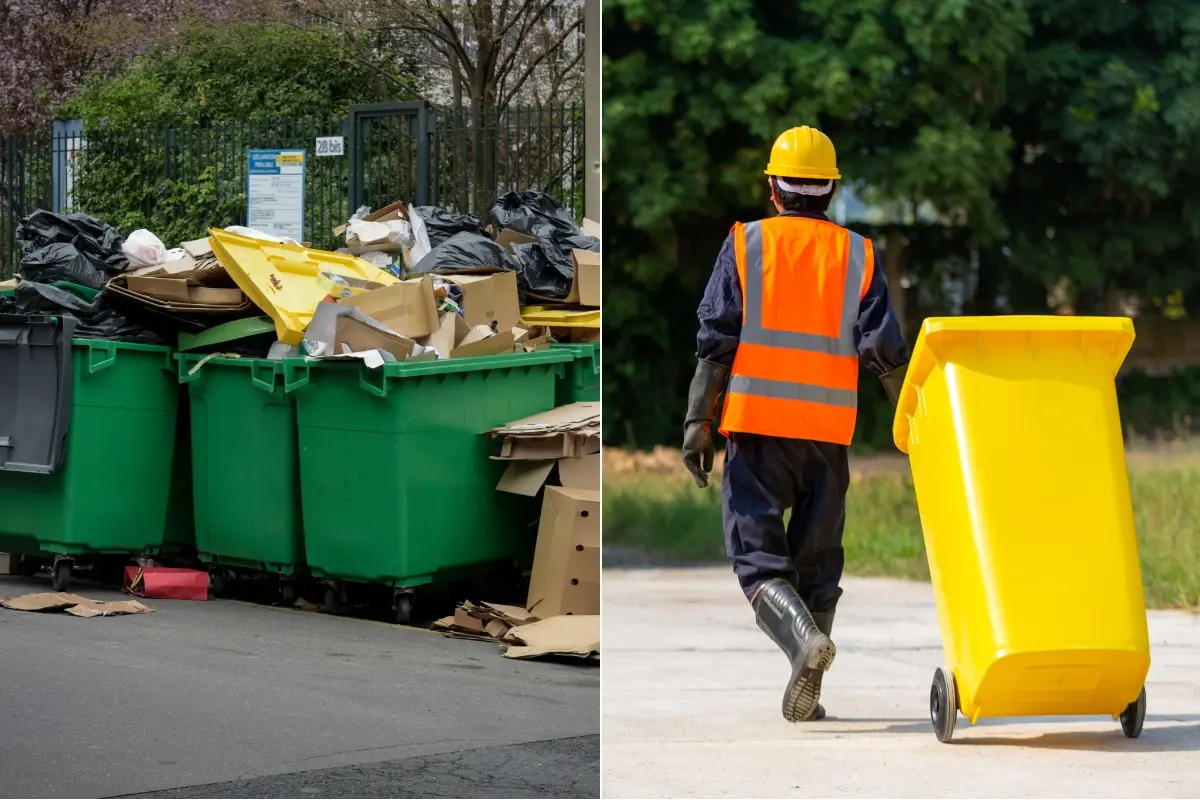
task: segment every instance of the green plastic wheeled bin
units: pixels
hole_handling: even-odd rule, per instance
[[[178,354],[179,381],[188,387],[190,403],[192,471],[196,548],[201,561],[229,569],[214,570],[214,589],[219,590],[231,571],[246,570],[280,575],[279,587],[285,603],[294,598],[295,587],[291,580],[304,571],[305,558],[301,516],[295,399],[283,391],[283,362],[249,358],[215,358],[203,355]]]
[[[600,371],[600,342],[579,344],[554,344],[551,349],[559,349],[573,354],[573,360],[565,365],[564,376],[559,380],[556,392],[556,405],[561,406],[579,402],[599,402],[601,398]]]
[[[495,448],[485,431],[555,407],[555,384],[572,353],[554,349],[531,353],[382,365],[374,370],[356,363],[285,361],[287,391],[296,395],[306,558],[312,575],[326,582],[326,606],[338,607],[351,583],[391,586],[396,621],[408,621],[413,587],[464,578],[520,561],[532,554],[539,511],[533,499],[495,491],[506,464],[490,459]]]
[[[159,550],[163,545],[171,483],[179,389],[168,347],[105,341],[75,339],[72,344],[73,378],[69,428],[62,468],[52,474],[0,472],[0,551],[53,561],[54,588],[66,589],[74,561],[109,555],[134,556]]]

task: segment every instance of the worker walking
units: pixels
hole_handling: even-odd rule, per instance
[[[690,388],[682,457],[700,487],[706,486],[716,452],[710,431],[722,393],[726,396],[720,430],[727,437],[722,495],[727,554],[760,628],[786,653],[793,667],[784,695],[783,716],[793,722],[825,717],[819,701],[822,676],[834,660],[835,646],[830,638],[844,564],[842,538],[849,481],[848,448],[855,428],[859,361],[880,378],[894,405],[902,385],[910,353],[904,342],[871,241],[830,221],[825,214],[840,179],[833,142],[817,129],[798,126],[776,139],[766,172],[777,217],[734,226],[719,255],[699,310],[698,365]]]

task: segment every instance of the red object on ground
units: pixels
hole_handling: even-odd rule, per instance
[[[191,600],[207,600],[209,579],[208,572],[179,568],[126,566],[125,571],[125,588],[134,595],[145,598]]]

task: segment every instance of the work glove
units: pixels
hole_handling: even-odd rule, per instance
[[[894,408],[898,405],[899,398],[904,382],[908,366],[907,363],[879,376],[888,397]]]
[[[699,488],[705,488],[708,484],[708,477],[714,465],[715,449],[711,433],[711,424],[716,418],[718,401],[726,386],[730,371],[728,367],[712,362],[700,359],[689,390],[687,415],[685,421],[682,453],[684,465],[692,474]]]

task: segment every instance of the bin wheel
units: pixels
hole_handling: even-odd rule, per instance
[[[949,743],[952,739],[956,724],[958,709],[957,687],[952,673],[948,674],[941,667],[935,671],[930,694],[930,712],[935,734],[940,743]]]
[[[1129,738],[1134,739],[1138,738],[1141,734],[1145,717],[1147,700],[1144,686],[1134,702],[1129,704],[1119,717],[1123,733]]]
[[[399,593],[395,596],[393,606],[395,624],[406,625],[410,623],[412,616],[413,596],[407,593]]]
[[[72,574],[73,562],[68,559],[61,559],[54,562],[52,569],[52,587],[57,592],[65,592],[70,587]]]
[[[289,581],[281,581],[279,587],[279,593],[280,601],[282,605],[290,607],[294,605],[296,598],[296,589],[295,584]]]
[[[227,592],[227,586],[224,571],[220,569],[215,569],[210,572],[209,579],[210,590],[215,597],[224,597]]]
[[[35,558],[27,556],[21,556],[19,566],[19,571],[22,576],[29,578],[35,577],[42,565]]]

